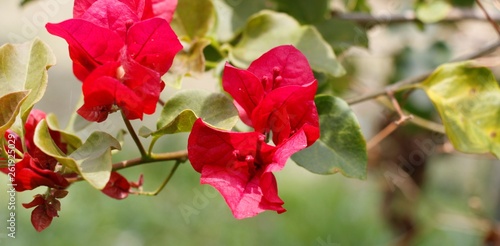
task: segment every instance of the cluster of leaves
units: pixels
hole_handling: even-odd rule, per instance
[[[331,174],[339,172],[348,177],[363,179],[367,176],[367,159],[366,144],[355,115],[347,103],[339,97],[318,93],[316,89],[345,74],[345,69],[335,56],[354,46],[368,47],[366,30],[354,22],[336,19],[329,9],[329,0],[319,0],[315,2],[274,0],[231,1],[227,0],[76,0],[73,18],[57,24],[47,24],[47,31],[67,40],[75,76],[82,82],[84,103],[77,112],[87,120],[101,122],[111,113],[121,111],[126,125],[141,154],[135,162],[139,164],[158,161],[175,160],[179,164],[189,158],[194,169],[202,174],[202,183],[212,184],[222,194],[236,218],[245,218],[267,210],[284,211],[273,172],[282,169],[289,157],[299,165],[314,173]],[[121,167],[112,165],[112,154],[121,149],[122,133],[115,137],[105,132],[94,132],[84,141],[78,137],[71,122],[65,130],[59,128],[55,115],[32,110],[36,103],[43,97],[48,79],[46,70],[56,63],[48,45],[37,39],[23,44],[6,44],[0,48],[0,129],[2,156],[0,168],[7,173],[14,171],[18,191],[47,186],[47,192],[38,196],[24,207],[36,207],[32,214],[32,223],[39,232],[47,227],[60,209],[59,200],[67,195],[67,189],[72,182],[84,180],[108,196],[118,199],[142,192],[142,175],[138,182],[130,182],[115,171]],[[441,118],[450,141],[457,150],[469,153],[490,153],[500,158],[499,110],[500,94],[498,83],[490,71],[471,61],[441,65],[424,81],[401,89],[422,89],[433,102]],[[144,138],[151,138],[151,144],[145,149],[129,121],[154,113],[165,84],[179,88],[185,76],[196,76],[209,72],[221,78],[223,88],[227,93],[213,93],[201,90],[181,90],[167,99],[154,130],[144,125],[137,134]],[[151,153],[158,138],[180,132],[190,132],[188,151],[177,155],[170,153]],[[435,22],[445,17],[450,5],[445,1],[419,1],[416,6],[417,17],[424,23]],[[7,165],[9,136],[16,137],[15,169]],[[347,8],[353,11],[370,11],[365,1],[348,1]],[[236,132],[235,126],[240,120],[253,129],[248,132]]]

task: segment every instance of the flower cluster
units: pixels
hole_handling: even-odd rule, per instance
[[[83,84],[84,105],[77,111],[81,116],[90,121],[100,122],[105,120],[109,114],[120,108],[128,119],[142,119],[143,114],[150,114],[154,113],[159,96],[165,85],[161,78],[171,67],[175,54],[181,50],[182,46],[169,24],[177,4],[177,0],[76,0],[74,4],[73,18],[57,24],[47,24],[46,28],[51,34],[64,38],[68,43],[70,56],[73,62],[73,71],[75,75]]]
[[[23,153],[23,150],[21,138],[10,129],[5,134],[6,139],[10,136],[14,136],[16,140],[16,158],[22,158],[20,162],[16,163],[14,170],[14,179],[12,184],[17,192],[32,190],[38,187],[45,186],[49,188],[48,193],[41,195],[36,195],[33,201],[27,204],[22,205],[27,208],[36,207],[31,214],[31,220],[33,225],[37,231],[41,231],[50,225],[53,218],[57,216],[60,209],[60,204],[57,199],[63,198],[68,192],[64,190],[69,186],[69,183],[63,175],[61,171],[61,165],[52,157],[47,155],[38,148],[34,142],[34,137],[35,129],[39,122],[46,117],[45,113],[39,110],[33,109],[30,113],[25,124],[24,143],[27,151]],[[67,144],[63,140],[59,132],[54,131],[50,131],[50,135],[53,141],[63,153],[67,153]],[[13,171],[3,167],[0,171],[7,173]]]
[[[276,180],[272,172],[281,170],[290,156],[312,144],[319,138],[319,128],[318,115],[314,100],[317,87],[317,82],[305,56],[293,46],[285,45],[272,49],[253,62],[246,71],[226,64],[222,77],[223,89],[233,97],[235,105],[243,122],[254,128],[254,132],[237,132],[223,131],[209,126],[200,119],[195,122],[188,141],[188,157],[195,170],[201,173],[201,183],[212,185],[221,193],[237,219],[250,217],[266,210],[273,210],[281,213],[286,211],[282,206],[283,202],[278,195]],[[274,145],[266,143],[271,136]]]

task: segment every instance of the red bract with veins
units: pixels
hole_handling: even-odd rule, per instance
[[[68,193],[67,191],[63,190],[51,190],[51,192],[45,195],[41,195],[39,194],[35,196],[33,201],[26,204],[22,204],[24,208],[29,208],[36,207],[32,212],[31,216],[31,220],[32,224],[37,231],[40,232],[48,227],[51,223],[54,217],[58,217],[58,211],[60,211],[60,203],[58,199],[64,198]]]
[[[253,62],[247,70],[240,69],[226,64],[223,75],[223,88],[233,97],[235,105],[238,109],[240,117],[246,124],[255,128],[255,130],[264,134],[273,133],[273,143],[279,144],[299,131],[304,131],[307,137],[309,146],[319,138],[319,123],[314,98],[317,87],[317,82],[306,58],[300,51],[290,45],[284,45],[272,49]]]
[[[283,202],[278,195],[276,180],[272,172],[281,170],[290,156],[296,152],[307,147],[306,137],[303,132],[295,135],[282,144],[275,147],[265,143],[265,136],[258,132],[238,133],[218,130],[208,126],[199,118],[195,123],[188,141],[188,157],[194,169],[201,173],[201,183],[213,185],[223,196],[236,218],[241,219],[254,216],[266,210],[273,210],[281,213],[286,211],[282,206]]]
[[[106,119],[108,115],[119,108],[123,110],[128,119],[142,119],[143,114],[153,114],[164,86],[161,76],[165,74],[171,66],[176,53],[181,50],[182,46],[169,24],[178,1],[124,0],[83,0],[75,2],[74,13],[74,19],[67,20],[58,24],[47,24],[46,28],[52,34],[64,38],[68,43],[70,56],[73,62],[73,70],[76,77],[83,82],[84,105],[79,109],[78,113],[87,120],[100,122]],[[102,99],[98,96],[102,94]]]

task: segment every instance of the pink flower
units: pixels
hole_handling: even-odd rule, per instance
[[[296,134],[291,138],[276,147],[265,143],[265,136],[258,132],[238,133],[218,130],[208,126],[199,118],[194,125],[188,141],[188,157],[194,169],[201,173],[201,183],[213,185],[223,196],[236,218],[240,219],[250,217],[267,210],[273,210],[281,213],[286,211],[282,206],[283,202],[278,195],[276,180],[272,172],[281,170],[291,155],[307,146],[306,136],[303,132]]]
[[[164,84],[161,78],[171,67],[174,57],[183,48],[169,24],[178,1],[150,0],[81,0],[75,2],[74,13],[74,18],[62,22],[58,24],[47,24],[46,28],[52,34],[64,38],[68,43],[70,56],[73,62],[73,71],[76,77],[83,82],[84,106],[77,112],[87,120],[100,122],[106,119],[108,115],[119,108],[123,110],[128,119],[142,119],[143,114],[153,114]]]
[[[317,110],[314,102],[314,98],[317,88],[317,82],[305,56],[298,50],[290,45],[284,45],[272,49],[253,62],[247,70],[239,69],[227,64],[223,74],[223,88],[233,97],[235,105],[238,109],[240,117],[246,124],[253,127],[258,132],[265,134],[272,133],[274,143],[279,144],[299,131],[304,131],[307,137],[309,146],[319,138],[319,126]]]

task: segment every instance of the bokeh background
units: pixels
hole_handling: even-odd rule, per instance
[[[17,231],[15,239],[6,238],[7,200],[7,179],[0,175],[0,241],[0,245],[110,245],[129,246],[152,245],[369,245],[480,245],[495,229],[500,210],[500,163],[489,157],[460,154],[447,149],[446,140],[408,125],[400,129],[390,138],[371,150],[368,178],[363,181],[346,178],[339,174],[326,176],[312,174],[290,161],[282,172],[276,173],[280,196],[285,201],[286,213],[279,215],[273,212],[266,212],[250,219],[236,221],[222,198],[212,187],[199,185],[199,175],[187,163],[181,166],[165,190],[155,197],[132,196],[122,201],[113,200],[83,182],[71,186],[69,195],[62,200],[62,210],[50,227],[41,233],[37,233],[30,224],[30,211],[22,208],[21,203],[29,202],[34,194],[41,193],[43,189],[17,194]],[[431,70],[437,65],[457,56],[472,52],[498,38],[491,25],[484,21],[469,20],[458,22],[423,26],[415,23],[375,26],[368,31],[369,48],[351,48],[339,57],[349,74],[337,80],[332,87],[332,93],[346,97],[382,86],[393,81]],[[46,95],[36,108],[57,114],[62,127],[66,124],[80,97],[81,85],[73,76],[66,43],[62,39],[48,35],[44,28],[45,22],[57,22],[70,18],[73,2],[69,0],[40,0],[21,8],[17,0],[0,1],[0,43],[27,41],[37,36],[51,46],[58,60],[57,65],[49,70],[49,83]],[[375,102],[366,102],[353,107],[360,121],[365,138],[369,139],[394,117]],[[142,172],[145,178],[145,190],[154,190],[166,176],[173,163],[155,163],[131,168],[121,172],[130,180],[136,180]],[[377,1],[368,1],[372,8],[371,13],[380,16],[389,16],[411,10],[412,1]],[[431,104],[424,94],[416,92],[408,99],[407,109],[426,118],[437,120]],[[418,160],[419,165],[413,165],[403,173],[392,164],[400,165],[410,158],[414,158],[415,140],[434,143]],[[185,148],[187,135],[181,134],[162,139],[154,148],[158,151],[179,150]],[[95,124],[78,134],[87,137],[94,128],[114,133],[125,127],[115,114],[108,123]],[[217,80],[208,75],[201,78],[184,80],[183,88],[217,89]],[[118,161],[139,156],[128,138],[125,151],[113,157]],[[498,1],[482,1],[492,15],[499,15]],[[156,114],[141,122],[133,122],[137,130],[142,124],[154,129]],[[343,10],[351,1],[332,1],[332,9]],[[177,90],[169,87],[161,96],[166,99]]]

